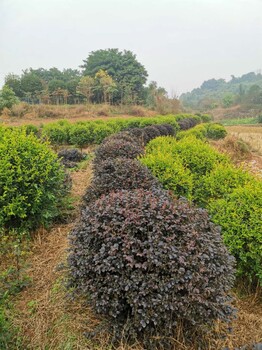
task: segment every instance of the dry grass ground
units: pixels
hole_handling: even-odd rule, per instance
[[[31,249],[32,253],[29,260],[30,266],[27,272],[32,281],[31,286],[18,295],[15,305],[17,315],[14,320],[14,325],[19,327],[23,338],[25,341],[25,347],[29,349],[51,349],[86,349],[86,345],[82,340],[83,336],[82,334],[86,327],[87,322],[93,325],[92,314],[86,307],[79,309],[80,305],[76,305],[68,300],[65,287],[65,274],[63,270],[59,270],[58,265],[66,262],[68,243],[68,234],[75,223],[70,223],[53,227],[51,231],[39,230],[35,236]],[[77,214],[80,199],[89,183],[91,178],[91,171],[90,166],[85,169],[72,173],[73,182],[72,193],[75,199],[76,212]],[[78,338],[81,338],[82,345],[80,347]]]
[[[209,114],[213,115],[215,121],[219,121],[223,119],[224,119],[244,118],[249,117],[255,117],[261,113],[261,109],[255,109],[253,105],[251,109],[250,106],[237,105],[226,108],[220,107],[206,111]]]
[[[258,126],[250,126],[240,125],[238,126],[230,126],[226,127],[227,130],[229,134],[237,137],[241,139],[251,146],[252,150],[259,153],[261,156],[262,154],[262,125]]]
[[[228,134],[226,138],[221,140],[212,142],[212,143],[219,151],[227,153],[231,158],[235,164],[243,166],[249,171],[258,177],[262,177],[262,126],[229,126],[226,127]]]
[[[75,223],[70,223],[53,227],[49,232],[41,230],[36,235],[32,245],[32,253],[28,259],[29,268],[27,272],[32,281],[31,286],[27,288],[14,300],[16,316],[12,323],[20,328],[20,335],[24,340],[25,349],[32,350],[108,350],[112,349],[109,338],[106,334],[98,334],[96,340],[89,340],[84,337],[83,332],[94,330],[95,326],[100,322],[89,307],[81,301],[76,302],[69,299],[65,287],[66,271],[58,268],[66,261],[68,245],[68,234]],[[225,328],[218,323],[213,331],[202,340],[205,345],[200,345],[197,340],[192,345],[186,344],[182,329],[178,329],[177,336],[174,340],[174,350],[219,350],[227,347],[231,350],[237,347],[262,341],[262,307],[259,292],[248,297],[241,298],[235,294],[235,304],[239,310],[237,319],[231,324],[232,332],[223,337],[217,335]],[[90,182],[92,174],[91,169],[89,165],[85,169],[72,173],[73,184],[72,193],[75,199],[76,211],[81,198]],[[144,350],[139,344],[130,347],[123,343],[116,350]]]
[[[158,113],[143,107],[134,105],[132,106],[121,106],[99,105],[46,105],[42,104],[38,105],[29,105],[25,103],[20,103],[20,104],[13,106],[11,110],[4,109],[0,117],[0,122],[6,125],[16,126],[28,124],[32,124],[38,126],[59,120],[60,119],[66,119],[73,122],[89,120],[93,120],[122,117],[123,118],[127,118],[132,116],[149,117],[156,115]]]

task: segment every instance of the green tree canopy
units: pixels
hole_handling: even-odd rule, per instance
[[[54,79],[50,81],[49,81],[48,85],[48,89],[51,93],[60,88],[61,89],[65,89],[66,87],[66,85],[64,81],[62,80]]]
[[[91,52],[81,67],[83,70],[83,75],[87,75],[95,78],[96,73],[100,70],[106,71],[116,84],[117,92],[114,98],[114,102],[126,102],[132,100],[129,102],[138,102],[143,98],[144,86],[148,75],[146,70],[142,64],[137,61],[136,56],[130,51],[125,50],[122,52],[117,49],[109,49],[105,50],[99,50]]]
[[[14,92],[9,86],[5,85],[4,85],[2,89],[1,91],[0,89],[0,110],[1,110],[6,107],[7,108],[11,108],[13,105],[18,103],[19,101]]]
[[[11,73],[5,77],[5,85],[12,89],[16,96],[20,98],[23,97],[23,92],[21,86],[21,80],[19,76]]]
[[[37,97],[44,88],[44,84],[42,79],[32,71],[28,70],[25,71],[24,71],[22,76],[21,79],[21,90],[22,88],[24,94],[26,95],[27,93],[29,97],[29,93],[30,94],[34,101]]]
[[[77,86],[77,92],[82,95],[86,98],[88,103],[92,102],[91,101],[91,98],[93,95],[95,83],[95,79],[89,76],[85,76],[81,78]]]

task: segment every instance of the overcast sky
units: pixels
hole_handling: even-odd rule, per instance
[[[212,78],[230,78],[231,74],[239,76],[248,72],[262,69],[262,0],[0,0],[0,87],[3,83],[5,75],[9,73],[21,74],[24,68],[78,68],[91,51],[100,49],[115,48],[131,50],[148,71],[150,80],[154,80],[169,91],[179,94],[190,90],[201,85],[203,81]]]

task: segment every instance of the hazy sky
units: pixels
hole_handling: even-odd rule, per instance
[[[212,78],[230,78],[231,74],[238,76],[248,72],[262,69],[262,0],[0,0],[0,87],[3,83],[5,75],[10,72],[21,75],[22,69],[31,68],[78,68],[91,51],[110,48],[128,49],[135,53],[138,59],[145,67],[149,74],[149,80],[154,80],[169,91],[179,94],[199,86],[205,80]]]

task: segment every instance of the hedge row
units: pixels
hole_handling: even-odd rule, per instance
[[[223,138],[227,135],[227,132],[224,126],[220,124],[214,123],[203,123],[205,124],[201,124],[194,127],[189,130],[183,131],[178,132],[176,138],[179,140],[185,137],[192,136],[194,136],[199,139],[203,140],[207,138],[207,139],[211,139],[216,140]]]
[[[85,196],[80,223],[75,227],[70,236],[70,253],[68,262],[71,270],[71,286],[82,293],[91,301],[96,312],[108,317],[115,339],[123,338],[134,343],[138,338],[143,341],[146,349],[173,348],[172,338],[178,322],[182,321],[188,334],[194,337],[195,326],[211,323],[217,319],[228,320],[232,312],[228,299],[228,291],[232,287],[234,278],[233,259],[228,253],[221,239],[219,228],[210,222],[206,210],[194,208],[186,200],[173,200],[147,168],[135,159],[138,153],[144,153],[143,146],[146,137],[128,132],[122,132],[107,139],[98,148],[95,155],[93,181]],[[162,135],[167,133],[168,128],[159,126],[158,130]],[[153,136],[153,131],[147,128],[149,137]]]
[[[184,120],[194,121],[194,125],[201,122],[201,117],[188,114],[183,114],[179,115],[160,116],[149,118],[140,117],[132,118],[125,118],[127,119],[120,118],[112,120],[103,120],[80,122],[72,124],[65,120],[59,121],[55,123],[50,123],[44,126],[41,134],[52,142],[51,143],[60,145],[63,144],[75,145],[79,147],[83,147],[90,144],[99,144],[108,136],[127,129],[136,128],[142,128],[156,124],[167,124],[172,125],[175,131],[179,130],[178,119],[180,124]]]
[[[233,166],[228,158],[215,150],[206,143],[195,137],[190,136],[183,138],[179,141],[169,137],[160,137],[153,140],[147,145],[145,155],[140,158],[141,163],[147,166],[163,185],[165,189],[170,189],[178,196],[186,197],[198,205],[208,209],[214,222],[222,227],[222,231],[225,243],[237,260],[239,274],[249,277],[254,283],[258,280],[262,283],[262,255],[261,251],[262,241],[261,223],[262,213],[262,182],[242,169]]]

